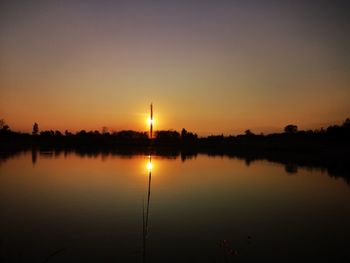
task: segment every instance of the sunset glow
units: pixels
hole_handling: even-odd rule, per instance
[[[188,129],[201,135],[220,134],[238,134],[250,129],[257,133],[280,131],[287,123],[296,123],[300,129],[317,128],[344,120],[350,114],[350,75],[348,46],[350,46],[349,17],[345,7],[340,4],[330,7],[324,3],[285,1],[260,1],[253,4],[237,1],[209,1],[205,4],[192,1],[143,1],[138,3],[131,1],[18,1],[1,1],[0,6],[0,117],[6,120],[13,130],[30,131],[34,122],[38,122],[40,130],[48,129],[64,131],[99,130],[105,125],[111,131],[127,129],[142,131],[149,130],[138,116],[148,113],[149,102],[156,105],[157,119],[161,114],[162,120],[155,129]]]
[[[149,128],[151,124],[152,124],[154,128],[154,119],[152,119],[148,118],[147,123]]]
[[[0,210],[4,212],[0,218],[1,231],[0,250],[1,262],[27,261],[32,262],[139,262],[147,263],[184,262],[300,262],[349,262],[350,211],[349,207],[350,191],[350,0],[266,0],[262,1],[222,0],[116,0],[0,0]]]
[[[151,161],[148,161],[147,165],[147,169],[148,171],[152,171],[153,166]]]

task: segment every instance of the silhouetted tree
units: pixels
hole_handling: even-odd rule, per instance
[[[183,128],[181,132],[181,138],[183,141],[187,141],[187,142],[196,140],[198,138],[197,134],[190,132],[189,132],[185,129]]]
[[[4,119],[0,119],[0,130],[2,130],[4,132],[8,132],[10,129],[8,125],[6,123]]]
[[[181,132],[181,136],[182,138],[186,137],[187,133],[187,131],[184,127]]]
[[[245,135],[250,136],[254,135],[253,131],[252,133],[250,129],[248,129],[245,131]]]
[[[77,131],[76,136],[86,136],[87,134],[88,133],[84,130],[82,130],[78,132]]]
[[[337,125],[333,125],[328,127],[326,130],[326,135],[331,138],[339,140],[339,139],[350,138],[350,120],[348,117],[343,123],[341,126]]]
[[[156,134],[156,140],[160,142],[174,142],[179,140],[180,139],[180,135],[179,132],[173,130],[169,130],[167,131],[158,131]]]
[[[286,126],[285,127],[284,129],[285,133],[290,134],[294,134],[298,132],[298,130],[297,125],[290,124]]]
[[[39,131],[39,127],[37,123],[35,122],[33,126],[32,134],[35,135],[37,135]]]
[[[109,130],[108,127],[104,126],[102,128],[102,134],[109,134]]]

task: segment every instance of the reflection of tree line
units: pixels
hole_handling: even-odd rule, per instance
[[[156,155],[160,158],[173,159],[181,158],[183,162],[195,158],[200,154],[211,156],[224,156],[231,158],[244,160],[247,166],[258,160],[266,160],[272,162],[283,164],[287,173],[292,174],[296,174],[299,168],[305,168],[310,170],[317,169],[326,172],[333,177],[341,177],[350,185],[350,154],[343,154],[342,151],[337,153],[331,152],[327,153],[321,152],[297,152],[257,149],[252,150],[239,148],[227,150],[221,148],[209,149],[190,149],[156,148],[138,148],[122,147],[122,148],[110,150],[108,149],[93,149],[73,148],[69,149],[55,148],[31,148],[32,159],[33,165],[41,158],[57,158],[61,156],[66,157],[70,155],[76,155],[81,157],[98,158],[104,159],[110,156],[118,156],[121,158],[132,158],[136,155]],[[0,164],[9,159],[25,152],[25,150],[20,150],[16,151],[10,151],[4,152],[0,151]]]

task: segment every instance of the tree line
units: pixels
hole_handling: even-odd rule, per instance
[[[226,136],[222,135],[212,135],[204,137],[199,137],[196,133],[188,131],[184,128],[179,132],[175,130],[166,130],[156,131],[153,139],[149,139],[148,132],[142,132],[130,130],[126,130],[111,132],[104,126],[101,131],[96,130],[90,131],[83,130],[73,133],[67,130],[63,133],[58,130],[41,130],[38,123],[33,124],[31,133],[24,133],[12,131],[9,126],[2,118],[0,121],[0,146],[23,145],[73,145],[99,146],[128,145],[170,145],[177,146],[182,144],[194,146],[199,145],[202,147],[217,147],[226,148],[232,146],[244,148],[244,147],[285,148],[307,148],[316,145],[328,146],[334,142],[348,145],[350,140],[350,120],[348,117],[341,125],[332,125],[328,127],[314,130],[299,130],[296,124],[290,124],[286,125],[281,133],[263,134],[256,134],[248,129],[243,134]]]

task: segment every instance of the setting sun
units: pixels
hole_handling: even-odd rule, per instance
[[[149,127],[151,124],[154,126],[154,118],[153,120],[150,118],[148,118],[147,122]]]

